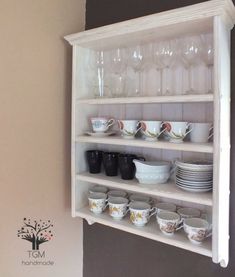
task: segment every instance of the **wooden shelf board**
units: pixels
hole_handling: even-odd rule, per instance
[[[91,212],[87,206],[78,210],[75,214],[75,216],[85,218],[90,224],[95,223],[99,223],[111,227],[124,231],[137,235],[157,241],[181,248],[187,250],[200,254],[210,257],[212,256],[212,252],[211,239],[208,239],[200,245],[196,245],[191,243],[188,239],[186,235],[183,230],[178,231],[172,236],[167,236],[163,234],[160,230],[156,221],[155,216],[152,217],[150,221],[146,226],[142,227],[137,227],[133,225],[130,221],[128,215],[122,220],[116,221],[111,218],[107,212],[105,212],[99,215],[96,215]]]
[[[86,172],[76,175],[76,179],[79,180],[95,184],[103,185],[108,187],[140,193],[151,195],[153,197],[164,197],[170,199],[174,199],[203,205],[212,206],[212,192],[200,193],[194,193],[185,191],[179,188],[175,185],[174,181],[169,182],[165,184],[159,184],[154,186],[154,188],[149,186],[142,185],[141,187],[136,179],[132,180],[122,180],[119,176],[111,177],[106,176],[104,173],[96,174],[91,174]]]
[[[189,142],[177,143],[173,143],[166,141],[160,141],[154,142],[146,141],[142,139],[123,139],[123,138],[119,136],[115,136],[105,137],[99,138],[90,136],[82,135],[84,136],[79,136],[76,138],[76,142],[89,143],[96,143],[100,144],[117,145],[123,146],[140,147],[158,149],[172,150],[185,151],[195,152],[208,153],[213,153],[213,144],[211,143],[193,143]]]
[[[82,99],[78,99],[77,102],[79,104],[102,105],[109,104],[138,104],[159,103],[178,103],[209,102],[213,102],[214,98],[213,94],[198,94],[194,95],[176,95],[170,96],[142,97],[132,97],[114,98]]]

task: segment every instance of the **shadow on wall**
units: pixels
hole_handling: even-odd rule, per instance
[[[209,258],[205,257],[167,245],[146,239],[97,224],[90,226],[84,221],[84,277],[91,277],[91,276],[104,277],[173,277],[185,276],[190,272],[190,277],[230,277],[235,276],[235,219],[233,215],[235,214],[235,188],[231,185],[230,230],[230,260],[229,265],[225,270],[218,265],[213,264]],[[117,1],[101,0],[87,0],[86,5],[86,29],[89,29],[138,17],[184,6],[198,3],[206,1],[190,0],[121,0]],[[232,146],[231,159],[231,184],[234,184],[235,174],[233,169],[235,166],[235,151]],[[232,111],[231,118],[235,118],[235,95],[234,91],[235,85],[235,79],[232,78]],[[232,132],[231,143],[235,142],[235,121],[232,120]],[[235,58],[234,51],[232,51],[232,77],[235,68]],[[232,49],[235,49],[235,32],[233,29],[232,34]]]

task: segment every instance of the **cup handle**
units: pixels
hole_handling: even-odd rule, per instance
[[[145,161],[145,158],[143,157],[137,157],[136,159],[143,161]]]
[[[157,209],[158,208],[154,207],[150,209],[150,213],[148,217],[148,220],[150,220],[150,219],[153,215],[157,214]]]
[[[206,233],[206,238],[210,237],[211,235],[212,237],[212,225],[210,225],[210,227]]]
[[[158,135],[158,137],[164,132],[168,129],[166,128],[165,128],[161,131],[160,132]],[[160,126],[162,128],[164,124],[164,122],[162,122]]]
[[[184,137],[186,137],[191,131],[192,133],[193,128],[190,129],[186,132]],[[192,123],[189,123],[187,126],[187,130],[190,126],[191,124],[192,126]]]
[[[109,120],[108,123],[107,128],[111,127],[114,123],[115,125],[115,118],[114,120],[113,118]]]
[[[184,220],[182,218],[179,223],[177,229],[176,227],[176,231],[177,231],[183,228],[183,226]]]
[[[212,133],[208,136],[208,140],[213,136],[213,125],[209,130],[210,133],[212,130]]]
[[[138,128],[136,131],[135,130],[135,135],[136,135],[138,131],[142,129],[141,123],[139,122],[138,122],[136,127]],[[138,127],[140,123],[140,125],[139,129]]]
[[[130,210],[128,207],[127,209],[123,216],[124,217],[127,215]]]

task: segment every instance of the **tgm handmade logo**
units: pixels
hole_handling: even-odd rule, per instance
[[[24,218],[22,227],[17,231],[17,236],[21,239],[26,241],[30,243],[30,250],[27,251],[27,257],[32,260],[22,261],[22,265],[52,265],[55,263],[52,261],[45,261],[46,255],[46,251],[41,251],[40,247],[42,243],[49,242],[52,240],[54,236],[53,231],[53,227],[54,227],[50,220],[42,221],[44,220],[33,220],[29,218]]]

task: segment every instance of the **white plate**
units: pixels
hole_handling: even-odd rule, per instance
[[[204,186],[200,187],[202,186],[189,186],[180,184],[176,182],[176,185],[180,187],[192,189],[208,189],[214,187],[212,185]]]
[[[179,161],[177,160],[175,163],[179,168],[191,171],[211,171],[213,169],[213,165],[211,161],[191,161],[187,162]]]
[[[212,188],[200,189],[189,188],[177,186],[180,188],[186,191],[193,192],[208,192],[212,190]]]
[[[90,136],[99,137],[103,137],[110,136],[116,134],[116,132],[112,131],[108,132],[103,132],[105,133],[99,132],[86,132],[84,133]]]
[[[196,184],[200,185],[204,185],[209,184],[214,182],[211,180],[207,181],[203,181],[199,180],[200,181],[194,181],[182,179],[178,177],[176,177],[176,180],[182,183],[189,184],[193,184],[197,185]]]

